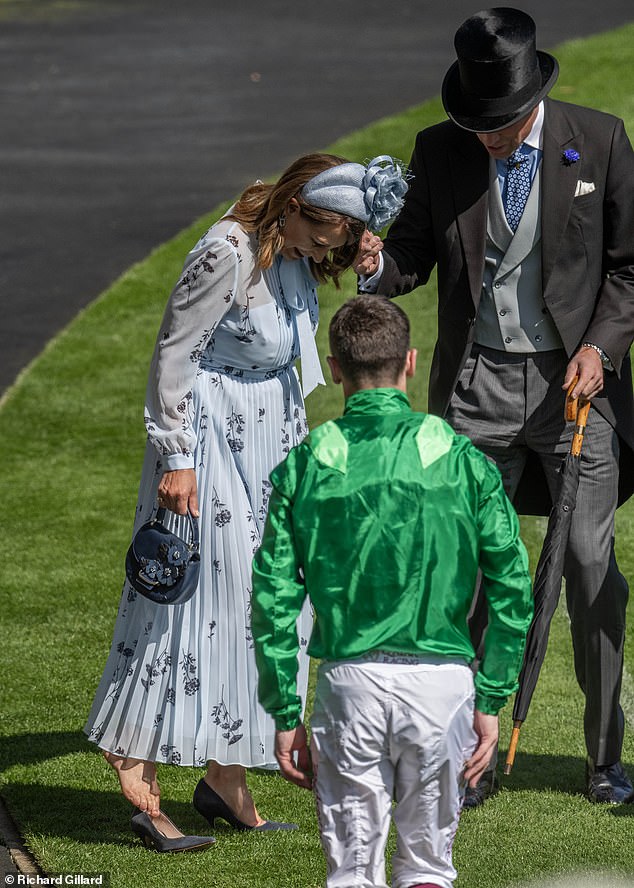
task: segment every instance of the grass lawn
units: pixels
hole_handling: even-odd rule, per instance
[[[0,404],[0,439],[5,477],[1,595],[3,638],[0,654],[0,792],[45,872],[109,872],[112,886],[213,886],[217,888],[317,888],[325,873],[310,796],[274,775],[254,774],[250,781],[261,811],[273,819],[291,819],[302,826],[296,833],[238,835],[219,827],[217,845],[206,853],[169,856],[146,852],[129,831],[130,806],[119,794],[115,777],[81,732],[106,657],[117,607],[144,446],[142,408],[148,364],[164,303],[190,246],[218,213],[218,208],[123,276],[46,349]],[[522,736],[515,767],[498,796],[481,810],[464,815],[456,840],[457,888],[509,888],[556,873],[597,872],[634,874],[633,807],[592,807],[583,797],[583,750],[580,694],[574,681],[567,618],[561,607],[555,618],[547,661]],[[612,111],[624,118],[630,134],[634,134],[634,24],[608,34],[567,44],[557,50],[562,72],[552,96]],[[355,160],[387,152],[408,160],[416,130],[445,116],[437,100],[342,139],[332,149]],[[399,300],[411,317],[420,366],[410,394],[416,408],[424,408],[427,373],[435,335],[435,284]],[[202,771],[162,766],[159,772],[167,812],[186,832],[204,832],[207,826],[190,805],[192,790]],[[618,514],[617,545],[621,568],[631,580],[634,576],[634,506],[628,504]],[[341,293],[328,286],[321,290],[320,354],[325,355],[327,324],[337,304],[354,293],[355,281],[350,274]],[[307,405],[313,425],[340,412],[341,392],[330,385],[312,394]],[[535,564],[544,527],[543,519],[523,520],[523,533]],[[626,731],[624,759],[634,776],[634,739],[631,720]],[[630,612],[626,659],[628,675],[634,675],[633,616]],[[630,718],[634,718],[634,693],[629,678],[623,696]],[[503,748],[509,738],[510,708],[502,714]]]

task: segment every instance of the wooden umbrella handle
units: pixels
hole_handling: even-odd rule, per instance
[[[567,422],[576,421],[576,426],[571,445],[571,454],[576,457],[580,456],[589,411],[591,404],[590,400],[583,398],[572,398],[572,392],[579,378],[575,377],[569,387],[567,392],[565,406],[565,417]]]
[[[575,375],[567,390],[565,401],[565,418],[566,422],[571,422],[576,421],[579,407],[579,398],[573,398],[572,393],[578,381],[579,377]]]
[[[516,752],[522,721],[520,720],[515,720],[514,722],[504,770],[505,776],[510,774],[514,763]]]

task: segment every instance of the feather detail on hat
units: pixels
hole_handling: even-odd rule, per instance
[[[381,155],[364,164],[346,163],[326,169],[309,180],[302,190],[302,197],[313,206],[350,216],[364,222],[371,231],[378,231],[394,219],[401,210],[408,187],[407,180],[410,176],[404,164],[388,155]]]

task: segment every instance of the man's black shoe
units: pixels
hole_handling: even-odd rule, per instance
[[[485,801],[497,791],[498,785],[495,771],[486,771],[474,787],[467,786],[462,806],[462,810],[471,809],[481,806]]]
[[[590,758],[586,763],[586,793],[590,801],[597,803],[604,803],[619,804],[632,802],[634,798],[634,788],[631,781],[620,762],[606,766],[596,767]]]

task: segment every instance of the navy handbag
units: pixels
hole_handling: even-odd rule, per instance
[[[154,518],[142,525],[135,535],[127,552],[125,565],[127,578],[136,591],[155,603],[173,605],[186,603],[197,588],[200,569],[198,520],[188,511],[189,541],[183,539],[164,526],[166,508],[159,508]]]

